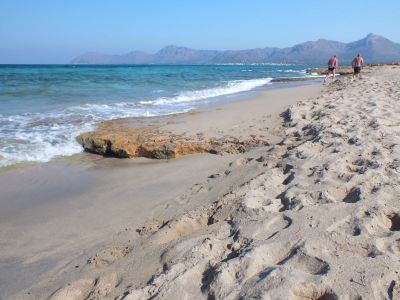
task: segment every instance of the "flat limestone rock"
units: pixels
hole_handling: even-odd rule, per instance
[[[206,141],[187,141],[182,137],[166,133],[161,133],[158,128],[150,127],[144,128],[101,128],[97,131],[85,133],[78,136],[77,140],[83,146],[86,151],[93,153],[121,158],[144,157],[160,159],[165,159],[174,158],[189,154],[208,152],[211,150],[210,143]]]
[[[220,154],[225,153],[242,153],[253,147],[260,146],[265,146],[269,144],[261,138],[253,135],[246,139],[242,140],[233,137],[227,136],[221,138],[203,139],[197,135],[188,137],[188,136],[176,134],[162,130],[160,126],[135,127],[130,123],[129,119],[125,120],[121,120],[106,122],[100,124],[96,131],[84,133],[78,136],[77,140],[83,147],[85,151],[106,156],[121,158],[143,157],[157,159],[169,159],[191,154],[202,153]]]

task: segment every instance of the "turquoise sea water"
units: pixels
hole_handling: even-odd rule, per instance
[[[126,66],[21,65],[2,65],[0,69],[0,167],[27,161],[48,161],[58,155],[71,155],[82,151],[80,145],[76,143],[75,137],[82,132],[93,129],[94,124],[101,121],[130,116],[154,116],[185,112],[201,106],[213,104],[219,101],[228,101],[230,97],[271,86],[270,79],[278,77],[304,77],[306,66],[246,66],[240,65],[218,66]]]

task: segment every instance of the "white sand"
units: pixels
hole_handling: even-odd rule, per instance
[[[145,221],[138,238],[118,243],[87,256],[87,264],[74,270],[72,263],[67,264],[51,277],[45,277],[17,295],[21,298],[48,296],[53,291],[51,299],[333,299],[400,299],[400,201],[399,175],[400,167],[400,128],[398,104],[400,100],[400,67],[379,67],[375,72],[355,82],[344,76],[324,89],[324,93],[309,100],[310,92],[296,90],[295,95],[300,102],[292,106],[282,115],[283,123],[267,130],[269,136],[282,136],[279,143],[234,157],[222,168],[210,168],[209,177],[199,176],[198,181],[174,199],[152,209],[153,217]],[[240,135],[262,130],[270,118],[277,118],[276,114],[271,116],[253,101],[258,112],[248,112],[239,128],[249,128],[249,132],[240,132]],[[233,133],[233,122],[225,129]],[[128,228],[125,234],[134,236],[133,230]],[[186,125],[187,131],[197,127]]]

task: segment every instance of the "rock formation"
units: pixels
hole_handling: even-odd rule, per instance
[[[106,156],[121,158],[143,157],[157,159],[168,159],[175,158],[190,154],[201,153],[221,154],[224,153],[242,153],[255,146],[264,146],[269,144],[261,136],[253,135],[243,140],[229,136],[218,138],[203,139],[200,135],[192,136],[187,136],[175,134],[165,131],[159,126],[132,127],[132,122],[136,119],[122,119],[113,121],[105,122],[99,125],[96,131],[81,134],[77,137],[77,141],[82,145],[85,151]]]

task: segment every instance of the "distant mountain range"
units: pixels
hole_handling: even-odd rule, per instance
[[[133,51],[126,54],[118,55],[110,55],[93,52],[88,52],[73,59],[70,64],[240,64],[265,64],[272,63],[302,64],[311,65],[326,64],[327,60],[334,54],[338,55],[341,64],[349,64],[353,58],[358,53],[363,55],[367,63],[390,63],[396,61],[400,61],[400,44],[393,42],[386,38],[371,33],[364,38],[354,42],[346,43],[321,39],[314,41],[310,41],[287,48],[269,48],[271,47],[243,50],[228,50],[224,51],[210,50],[197,50],[185,47],[167,46],[155,53],[151,54],[140,51]]]

